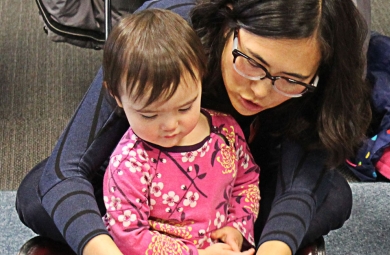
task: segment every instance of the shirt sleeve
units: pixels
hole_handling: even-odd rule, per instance
[[[137,146],[137,150],[127,150],[133,146],[129,143],[123,147],[121,142],[119,146],[115,151],[108,166],[104,179],[103,192],[107,213],[104,219],[109,232],[113,238],[118,247],[124,255],[143,254],[170,254],[174,251],[179,252],[177,254],[199,254],[196,248],[190,241],[159,232],[151,228],[150,213],[150,208],[153,204],[149,199],[149,186],[155,172],[152,166],[139,155],[144,151]]]
[[[178,14],[182,17],[188,21],[190,20],[190,14],[189,16],[190,11],[195,5],[196,1],[194,0],[149,0],[144,2],[142,6],[138,8],[136,12],[143,11],[141,10],[153,8],[166,9],[170,10]]]
[[[235,143],[237,162],[237,176],[234,185],[230,201],[229,216],[229,221],[228,225],[233,227],[240,231],[245,239],[252,245],[254,245],[254,224],[258,215],[259,209],[260,194],[259,187],[259,176],[260,170],[259,166],[255,163],[246,141],[243,133],[241,129],[238,125],[235,125],[235,130],[236,134]]]
[[[298,144],[292,141],[284,140],[281,146],[281,162],[279,162],[279,170],[275,197],[272,203],[272,207],[260,237],[259,245],[267,241],[278,240],[287,244],[291,248],[293,255],[297,251],[309,227],[315,213],[317,209],[322,203],[329,191],[334,173],[325,167],[326,153],[321,150],[314,150],[306,151]],[[277,169],[268,169],[269,172]]]
[[[42,205],[53,220],[57,227],[73,250],[81,254],[86,243],[95,236],[102,234],[108,234],[102,221],[100,211],[96,199],[103,200],[99,197],[95,198],[92,180],[104,163],[109,157],[119,140],[128,128],[128,121],[116,114],[113,105],[102,86],[102,72],[101,69],[95,78],[77,110],[59,139],[51,155],[48,160],[40,180],[38,187]]]

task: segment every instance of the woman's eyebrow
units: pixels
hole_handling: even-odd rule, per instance
[[[310,75],[303,75],[295,73],[283,72],[282,73],[287,75],[290,76],[294,77],[298,79],[304,80],[310,77]]]
[[[251,55],[252,55],[254,59],[259,61],[264,65],[267,67],[271,67],[270,66],[261,56],[256,53],[251,51],[252,50],[247,49],[250,54]],[[304,80],[310,77],[310,75],[305,75],[296,73],[286,72],[282,72],[283,74],[294,77],[298,79]]]
[[[261,56],[256,53],[251,51],[250,49],[247,49],[250,55],[253,56],[255,60],[260,60],[258,61],[262,62],[262,64],[268,67],[270,67],[270,66]]]

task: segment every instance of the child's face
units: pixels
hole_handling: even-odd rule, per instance
[[[181,145],[189,145],[186,138],[197,125],[200,117],[201,85],[201,81],[194,81],[190,75],[184,75],[176,91],[169,100],[160,99],[145,107],[146,98],[135,101],[130,97],[125,95],[120,97],[120,102],[117,98],[118,105],[123,107],[127,118],[131,127],[137,136],[146,141],[164,147],[171,147]]]

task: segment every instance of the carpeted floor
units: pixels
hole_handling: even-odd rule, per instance
[[[0,0],[0,82],[0,170],[1,174],[0,183],[0,190],[16,190],[23,176],[38,162],[49,155],[58,137],[74,111],[88,87],[100,65],[102,52],[78,48],[67,44],[50,42],[43,31],[37,8],[34,0],[24,1]]]
[[[390,183],[375,183],[375,185],[368,183],[351,183],[353,195],[353,206],[350,219],[346,222],[342,228],[331,232],[325,237],[326,251],[326,255],[384,255],[390,254],[390,244],[389,240],[390,232],[390,215],[389,211],[390,191]]]

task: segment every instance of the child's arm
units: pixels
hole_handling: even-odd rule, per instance
[[[199,250],[199,255],[254,255],[255,250],[252,248],[246,251],[241,252],[237,251],[233,251],[230,245],[229,244],[221,243],[217,243],[210,246],[203,250]]]

